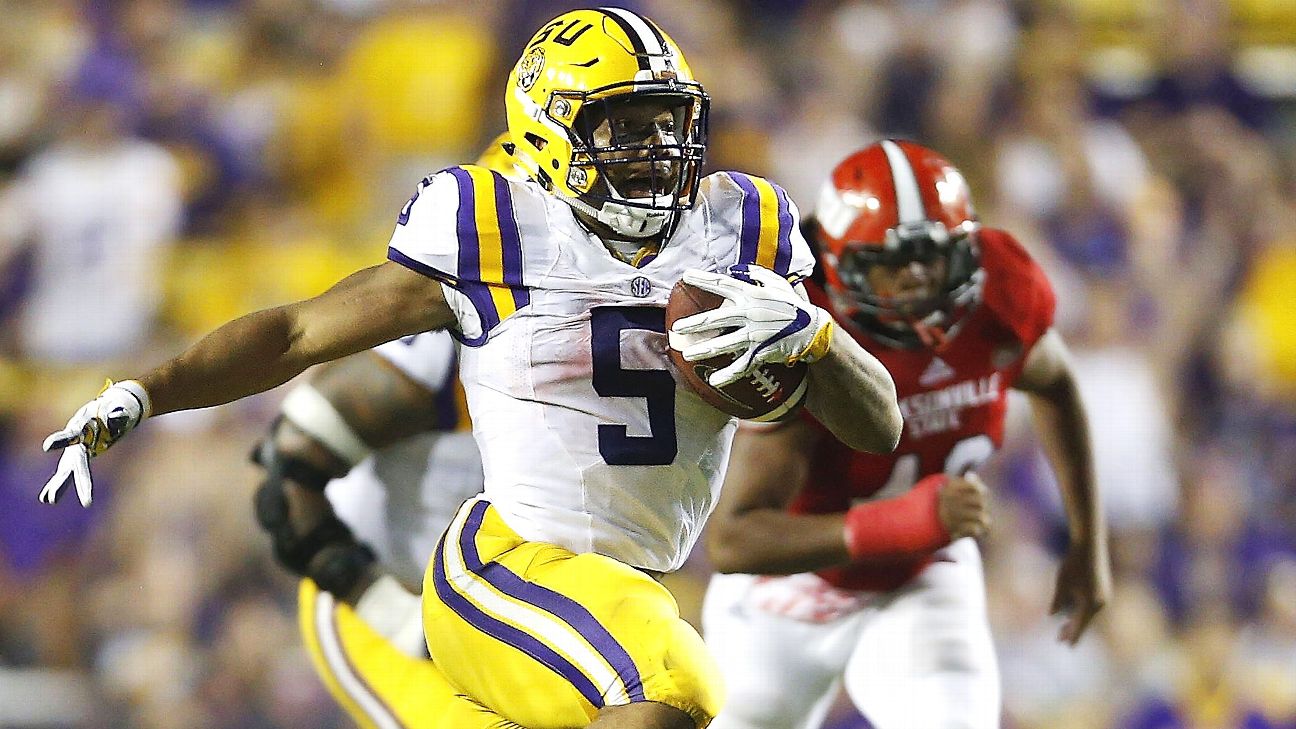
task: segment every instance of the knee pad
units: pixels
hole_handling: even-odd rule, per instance
[[[271,435],[253,451],[252,460],[267,469],[266,479],[254,494],[254,505],[257,521],[271,537],[273,552],[279,563],[295,574],[313,579],[320,588],[337,596],[346,596],[377,558],[367,545],[357,541],[349,528],[330,509],[320,522],[304,533],[299,533],[292,525],[289,502],[285,490],[289,480],[312,491],[321,492],[332,477],[314,465],[277,452]]]

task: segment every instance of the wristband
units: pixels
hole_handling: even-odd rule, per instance
[[[141,383],[135,380],[125,380],[109,385],[118,387],[126,391],[136,398],[140,406],[141,410],[139,420],[141,421],[146,418],[151,414],[151,398]]]
[[[856,505],[846,512],[844,535],[847,550],[853,560],[882,561],[908,561],[924,557],[950,543],[950,536],[940,521],[938,509],[939,492],[949,480],[943,473],[922,478],[907,494],[888,499]]]
[[[812,363],[826,356],[831,346],[835,325],[830,315],[825,312],[826,322],[815,334],[811,340],[803,350],[790,359],[789,365],[795,362],[803,362]]]

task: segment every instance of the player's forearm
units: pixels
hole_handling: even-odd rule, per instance
[[[1054,471],[1067,515],[1071,539],[1074,544],[1100,545],[1106,537],[1105,523],[1094,476],[1092,452],[1086,415],[1074,377],[1067,373],[1047,388],[1029,393],[1033,414],[1045,453]]]
[[[847,563],[850,559],[843,536],[843,514],[805,515],[792,514],[779,509],[756,509],[745,513],[713,522],[708,533],[707,548],[708,556],[716,570],[723,573],[780,574],[795,574]]]
[[[437,424],[436,394],[415,381],[384,358],[372,352],[364,352],[322,365],[311,372],[311,387],[323,396],[357,438],[370,448],[379,449],[435,428]]]
[[[889,373],[877,359],[863,349],[848,335],[839,328],[835,331],[831,348],[824,358],[810,366],[810,392],[808,404],[812,413],[842,442],[854,449],[874,453],[892,452],[898,442],[903,423],[897,402],[894,383]]]
[[[247,315],[226,324],[206,336],[183,353],[140,378],[150,397],[152,415],[182,410],[214,406],[270,389],[287,381],[315,362],[311,352],[295,329],[289,307],[278,307]]]

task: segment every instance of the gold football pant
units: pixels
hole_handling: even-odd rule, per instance
[[[400,651],[355,614],[350,606],[334,600],[330,594],[319,590],[312,580],[303,579],[299,591],[299,625],[312,662],[331,694],[362,729],[522,729],[454,690],[430,659],[412,657]]]
[[[432,658],[452,685],[498,714],[530,729],[566,729],[586,726],[602,707],[648,701],[670,705],[689,714],[699,727],[706,727],[719,708],[721,694],[718,670],[696,631],[679,616],[678,606],[668,590],[645,573],[597,553],[576,554],[553,544],[525,541],[510,529],[486,500],[477,497],[462,506],[438,546],[425,577],[423,611]]]

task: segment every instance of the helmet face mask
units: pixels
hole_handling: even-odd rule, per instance
[[[682,214],[695,204],[704,159],[709,99],[672,40],[649,21],[621,8],[571,11],[550,22],[535,35],[511,75],[506,98],[510,136],[517,142],[517,164],[526,174],[587,219],[597,221],[616,238],[661,240],[671,235]]]
[[[595,210],[622,209],[631,216],[640,217],[641,226],[630,225],[616,231],[636,238],[659,234],[663,228],[641,224],[655,215],[680,213],[691,208],[695,201],[705,150],[705,98],[685,92],[634,92],[585,101],[573,124],[573,155],[569,183],[574,187],[588,187],[579,197]]]
[[[606,194],[619,201],[647,198],[653,206],[674,204],[678,200],[688,200],[693,191],[685,188],[684,183],[691,181],[686,169],[701,164],[705,141],[691,141],[693,136],[695,100],[684,94],[628,94],[587,103],[577,117],[575,128],[580,146],[576,147],[575,168],[596,170]]]
[[[836,260],[836,273],[840,284],[833,293],[841,308],[853,312],[852,318],[866,331],[888,344],[907,348],[925,344],[922,330],[940,331],[940,336],[952,335],[962,310],[975,303],[983,274],[976,266],[973,234],[965,233],[956,238],[925,238],[913,240],[893,251],[874,245],[850,245]]]
[[[887,345],[901,348],[939,347],[949,338],[979,301],[984,274],[980,267],[976,220],[965,181],[955,168],[932,151],[911,143],[887,140],[852,155],[837,166],[822,193],[816,214],[827,288],[835,309],[871,336]]]

